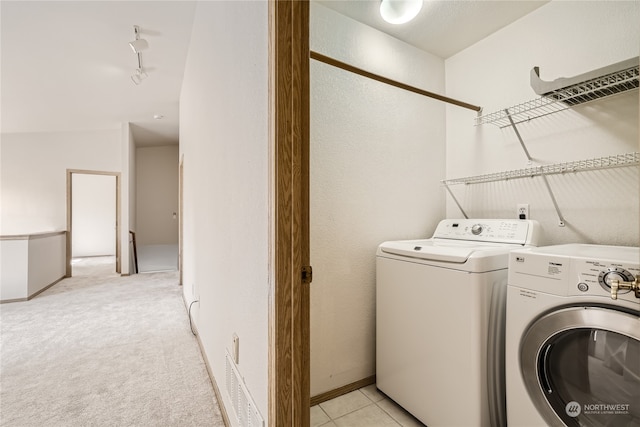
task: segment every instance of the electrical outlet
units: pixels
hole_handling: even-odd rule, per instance
[[[517,215],[518,219],[529,219],[529,205],[527,204],[518,204],[517,207]]]

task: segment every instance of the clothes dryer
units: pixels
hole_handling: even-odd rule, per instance
[[[623,427],[640,426],[640,291],[627,289],[615,290],[619,286],[631,288],[640,271],[640,248],[632,247],[569,244],[511,251],[508,278],[506,345],[507,416],[509,427],[534,426],[610,426]]]
[[[500,426],[505,424],[504,393],[504,311],[509,250],[537,244],[540,232],[538,223],[528,220],[450,219],[439,222],[432,239],[386,242],[377,249],[376,344],[376,379],[378,388],[428,426]]]

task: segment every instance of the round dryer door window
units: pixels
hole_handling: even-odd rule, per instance
[[[572,307],[553,312],[537,320],[524,335],[520,351],[520,364],[524,381],[534,405],[550,426],[640,426],[640,315],[599,307]]]

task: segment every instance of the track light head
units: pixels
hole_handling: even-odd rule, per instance
[[[134,30],[135,40],[130,42],[129,41],[129,45],[133,51],[136,54],[148,48],[148,43],[145,39],[141,39],[140,36],[140,30],[139,26],[135,25]]]
[[[148,48],[148,42],[144,39],[136,39],[136,40],[129,42],[129,46],[130,46],[134,53],[138,53]]]
[[[137,85],[141,84],[142,82],[149,75],[141,68],[137,68],[134,73],[131,77],[131,80]]]

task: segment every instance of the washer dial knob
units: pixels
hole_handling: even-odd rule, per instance
[[[483,227],[482,224],[474,224],[471,229],[472,234],[475,235],[479,235],[483,231]]]
[[[634,276],[628,271],[622,268],[616,267],[610,267],[605,271],[601,271],[598,277],[598,280],[602,288],[609,292],[611,288],[611,285],[614,280],[617,280],[621,282],[630,282],[634,280]],[[628,290],[624,291],[620,291],[619,293],[626,293],[630,291]]]

